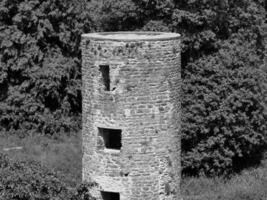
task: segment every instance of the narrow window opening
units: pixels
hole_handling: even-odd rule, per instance
[[[105,147],[109,149],[113,149],[120,150],[121,148],[121,130],[119,129],[110,129],[102,128],[98,128],[99,132],[99,134],[103,139]]]
[[[120,194],[119,193],[111,192],[107,192],[101,191],[101,195],[103,200],[120,200]]]
[[[109,65],[101,65],[100,64],[99,69],[102,75],[102,78],[104,86],[105,91],[110,91],[110,72]]]

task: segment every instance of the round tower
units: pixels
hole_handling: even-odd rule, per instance
[[[175,33],[151,32],[104,32],[102,33],[82,34],[82,51],[83,107],[83,181],[94,181],[98,184],[91,193],[99,200],[180,200],[180,169],[180,115],[181,111],[180,100],[181,75],[180,70],[180,35]]]

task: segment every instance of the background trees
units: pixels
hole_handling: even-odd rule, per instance
[[[1,74],[0,79],[1,96],[0,94],[0,130],[10,131],[12,132],[19,130],[23,132],[32,130],[49,134],[61,131],[67,131],[79,128],[79,119],[76,123],[72,122],[81,113],[81,95],[80,88],[81,84],[80,55],[79,45],[80,41],[80,35],[84,32],[89,32],[93,27],[90,17],[83,10],[81,1],[77,4],[71,1],[48,0],[44,1],[34,0],[16,1],[0,0],[0,7],[0,70]]]
[[[80,41],[80,36],[83,32],[102,31],[125,31],[134,30],[167,31],[182,33],[182,76],[184,81],[183,86],[183,130],[182,134],[183,160],[184,174],[197,174],[202,172],[208,175],[223,174],[228,174],[233,171],[238,171],[249,163],[259,163],[262,151],[266,144],[267,122],[266,107],[266,68],[263,64],[264,51],[263,32],[262,25],[265,19],[264,6],[264,0],[191,0],[187,1],[165,0],[94,0],[88,1],[30,0],[16,1],[0,0],[0,90],[0,130],[12,132],[16,131],[24,133],[41,132],[48,134],[64,133],[80,129],[81,99],[81,61],[79,45]]]

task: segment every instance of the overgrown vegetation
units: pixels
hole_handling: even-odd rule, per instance
[[[266,189],[267,185],[267,172],[266,168],[262,168],[246,170],[241,174],[231,177],[231,179],[225,179],[216,177],[214,178],[198,177],[200,178],[187,178],[183,179],[182,186],[182,192],[185,200],[263,200],[267,199],[267,193]]]
[[[18,1],[0,0],[0,91],[0,130],[23,133],[31,131],[39,132],[47,134],[53,134],[57,132],[66,132],[74,130],[79,130],[80,126],[81,100],[81,72],[80,67],[81,63],[79,46],[80,42],[80,35],[84,32],[90,32],[93,26],[88,15],[82,11],[82,6],[80,2],[72,1],[51,0],[41,1],[37,0],[23,1]]]
[[[9,159],[6,155],[0,153],[0,196],[1,200],[26,200],[37,199],[44,200],[48,199],[71,200],[95,200],[91,196],[89,192],[90,188],[94,187],[96,185],[94,183],[86,184],[82,184],[78,186],[75,190],[69,190],[63,182],[59,180],[56,173],[42,166],[38,163],[33,161],[13,161]]]
[[[74,187],[82,182],[82,150],[80,134],[73,136],[62,136],[56,140],[53,138],[49,138],[46,136],[36,136],[21,138],[15,135],[8,136],[4,136],[0,137],[0,153],[2,152],[9,156],[12,160],[25,162],[26,161],[32,161],[39,162],[41,166],[52,170],[58,172],[58,178],[63,182],[69,187]],[[21,147],[21,149],[11,149],[8,151],[2,151],[2,150],[14,147]]]
[[[261,159],[264,147],[266,144],[266,106],[264,103],[266,92],[263,84],[266,80],[266,76],[259,67],[261,64],[261,60],[257,55],[255,44],[239,38],[238,40],[235,39],[225,42],[219,52],[201,59],[188,65],[185,71],[184,88],[184,99],[182,106],[184,109],[183,122],[183,163],[186,172],[195,174],[203,172],[208,175],[221,174],[228,174],[259,163]]]
[[[171,31],[181,33],[183,37],[182,46],[183,108],[182,155],[183,173],[197,176],[200,172],[210,176],[233,173],[239,171],[250,163],[255,164],[259,163],[261,159],[261,153],[266,145],[267,126],[266,103],[264,99],[266,95],[266,68],[263,64],[263,54],[264,46],[262,25],[265,19],[263,0],[208,0],[204,1],[196,0],[186,1],[164,0],[92,0],[88,1],[46,0],[26,0],[18,1],[0,0],[0,130],[11,133],[22,134],[29,134],[39,132],[52,135],[80,130],[81,120],[81,77],[80,36],[83,32],[100,31],[142,30],[161,31]]]

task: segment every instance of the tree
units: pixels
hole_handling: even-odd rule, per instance
[[[0,66],[0,87],[3,92],[0,96],[0,130],[11,131],[22,130],[22,132],[26,132],[30,130],[52,134],[55,132],[75,130],[79,128],[79,118],[81,111],[81,72],[80,49],[80,38],[82,33],[91,31],[93,24],[89,14],[83,10],[81,1],[77,4],[73,1],[46,0],[14,1],[2,0],[0,3]]]
[[[208,175],[226,175],[252,165],[260,163],[266,143],[267,129],[266,123],[267,117],[266,106],[264,102],[266,91],[266,86],[267,74],[259,67],[262,63],[261,57],[257,54],[256,45],[245,39],[241,34],[237,37],[233,37],[230,41],[225,41],[219,52],[207,57],[202,58],[195,62],[188,65],[188,70],[185,71],[185,79],[183,87],[184,99],[182,104],[183,110],[183,120],[182,143],[184,172],[191,174],[198,174],[202,172]]]

